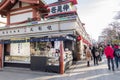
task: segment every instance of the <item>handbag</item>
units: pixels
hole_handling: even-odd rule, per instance
[[[95,52],[95,56],[99,56],[99,52]]]

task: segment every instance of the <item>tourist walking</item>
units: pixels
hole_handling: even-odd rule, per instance
[[[103,49],[103,47],[101,46],[98,48],[99,52],[99,61],[102,61]]]
[[[118,69],[120,61],[120,46],[118,47],[113,48],[115,49],[114,52],[115,62],[117,70]]]
[[[94,64],[94,65],[98,65],[98,57],[97,52],[96,54],[97,49],[94,45],[92,49],[92,53]]]
[[[91,51],[88,46],[86,50],[86,55],[87,65],[89,68],[90,64],[92,54],[91,56]]]
[[[111,70],[111,66],[112,64],[112,69],[114,72],[114,61],[113,63],[114,53],[113,55],[114,51],[113,49],[109,44],[105,47],[104,52],[105,54],[107,59],[108,69],[109,70]]]

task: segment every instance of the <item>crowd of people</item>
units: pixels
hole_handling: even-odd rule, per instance
[[[120,58],[120,46],[116,44],[112,45],[109,44],[105,46],[93,46],[92,48],[88,47],[87,47],[85,51],[87,63],[87,66],[91,66],[90,65],[91,58],[93,60],[94,64],[95,65],[99,65],[99,62],[102,61],[102,56],[105,55],[107,60],[108,70],[113,70],[114,72],[115,68],[114,65],[115,63],[117,70],[119,68]]]

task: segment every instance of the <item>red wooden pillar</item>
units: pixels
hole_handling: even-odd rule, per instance
[[[0,44],[0,71],[3,67],[3,46],[4,45]]]
[[[60,41],[60,74],[63,74],[64,72],[64,62],[63,51],[64,51],[63,48],[63,41]]]

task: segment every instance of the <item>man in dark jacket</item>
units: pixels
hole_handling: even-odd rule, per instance
[[[98,58],[95,54],[97,50],[95,46],[94,45],[92,49],[92,53],[94,64],[94,65],[98,65]]]
[[[116,66],[117,70],[119,66],[118,62],[119,64],[120,61],[120,46],[119,48],[115,48],[114,53],[115,60]]]

